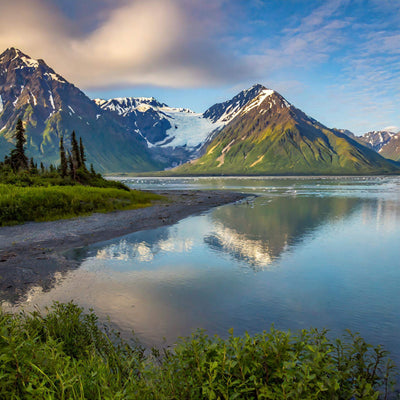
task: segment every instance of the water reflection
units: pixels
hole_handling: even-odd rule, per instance
[[[73,299],[83,306],[93,307],[103,320],[108,315],[126,337],[133,328],[145,344],[161,344],[164,336],[170,344],[180,335],[188,335],[192,330],[200,327],[224,335],[232,326],[239,335],[246,330],[252,333],[268,328],[272,322],[280,329],[298,329],[311,327],[327,327],[338,336],[347,328],[359,332],[370,342],[384,344],[392,353],[394,358],[400,361],[400,320],[398,316],[400,276],[398,239],[400,235],[400,186],[395,181],[377,179],[364,185],[346,178],[345,184],[336,183],[322,190],[319,182],[287,183],[279,193],[266,191],[252,202],[223,206],[203,215],[193,216],[171,226],[135,233],[121,238],[75,250],[70,256],[83,261],[80,268],[64,276],[50,292],[32,291],[26,306],[37,304],[43,307],[53,300],[66,301]]]
[[[212,233],[203,239],[213,249],[228,253],[234,258],[245,261],[251,267],[256,270],[267,268],[284,252],[307,236],[320,226],[332,220],[344,218],[361,206],[365,200],[354,198],[317,197],[283,197],[271,199],[260,197],[255,200],[254,205],[242,204],[236,207],[222,207],[214,211],[211,215],[213,223]]]
[[[160,252],[189,252],[193,245],[193,240],[189,239],[183,240],[175,240],[172,236],[166,240],[162,240],[150,242],[143,241],[130,243],[125,239],[123,239],[117,243],[110,245],[98,250],[95,257],[98,259],[107,260],[113,259],[126,261],[129,260],[136,259],[141,262],[149,262],[153,260],[155,255]]]

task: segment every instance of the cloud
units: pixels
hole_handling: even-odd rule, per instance
[[[350,24],[349,20],[338,16],[343,8],[348,2],[348,0],[334,0],[329,1],[318,7],[301,19],[293,22],[295,25],[281,30],[276,36],[267,38],[248,55],[248,62],[255,66],[259,71],[263,70],[264,72],[284,69],[297,68],[312,68],[329,60],[335,50],[339,49],[346,40],[344,33],[345,29]]]
[[[219,10],[226,3],[222,0],[214,1],[208,0],[202,2],[201,8],[195,0],[136,0],[116,1],[113,7],[107,2],[107,8],[99,9],[95,16],[97,20],[92,22],[93,28],[88,31],[82,26],[78,26],[47,0],[0,0],[2,12],[0,16],[0,47],[5,48],[15,46],[33,57],[42,58],[58,72],[76,84],[85,88],[149,84],[163,86],[192,87],[236,81],[245,71],[245,65],[236,57],[220,48],[216,37],[221,31]]]

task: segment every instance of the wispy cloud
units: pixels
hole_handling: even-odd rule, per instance
[[[345,41],[345,36],[342,31],[351,23],[348,19],[334,17],[348,1],[346,0],[333,0],[325,3],[301,19],[293,26],[289,28],[283,28],[282,31],[273,37],[267,38],[260,44],[258,42],[256,48],[252,48],[251,54],[248,55],[248,60],[264,73],[283,68],[289,69],[294,66],[304,68],[311,67],[315,67],[316,64],[325,62],[330,58],[332,53]]]
[[[43,58],[69,79],[84,87],[148,84],[164,86],[192,86],[233,81],[243,74],[243,65],[239,59],[219,48],[215,37],[218,27],[218,9],[224,4],[223,0],[212,2],[207,0],[199,8],[196,1],[182,0],[135,0],[115,2],[115,6],[107,8],[93,29],[86,33],[84,29],[79,29],[54,6],[43,0],[17,0],[10,2],[2,0],[0,20],[0,47],[6,48],[13,45],[34,56]],[[18,18],[9,18],[16,14]]]

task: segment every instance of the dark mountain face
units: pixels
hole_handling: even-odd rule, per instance
[[[169,107],[165,104],[160,102],[153,98],[135,97],[126,97],[107,100],[95,99],[96,104],[103,110],[107,110],[122,117],[127,125],[135,129],[137,133],[143,137],[152,145],[153,145],[166,139],[168,135],[167,132],[172,126],[166,115],[161,110]]]
[[[203,156],[174,170],[175,174],[331,174],[356,174],[385,173],[398,171],[398,168],[375,152],[360,144],[343,133],[329,129],[290,104],[279,93],[263,88],[259,94],[237,113],[230,123],[217,134],[208,146]]]
[[[3,141],[11,142],[16,123],[19,118],[23,120],[27,136],[27,152],[28,156],[47,163],[57,163],[59,139],[64,134],[65,143],[69,144],[69,137],[73,130],[82,138],[87,150],[88,162],[94,164],[100,171],[151,170],[161,166],[153,161],[148,150],[145,140],[127,127],[125,123],[109,113],[103,111],[81,91],[58,74],[42,60],[34,60],[17,49],[10,48],[0,55],[0,123],[2,128],[0,132]],[[0,146],[1,157],[8,151],[7,146]]]
[[[391,159],[395,161],[400,161],[400,132],[397,133],[392,135],[389,141],[383,145],[379,152],[381,155],[389,159]]]
[[[256,84],[249,89],[242,91],[231,99],[222,103],[218,103],[214,105],[207,110],[203,114],[204,118],[208,118],[214,123],[218,121],[225,122],[229,122],[236,116],[247,103],[255,98],[265,87],[260,84]]]
[[[359,138],[370,147],[376,151],[379,152],[392,138],[395,134],[394,132],[386,131],[373,131],[366,133]]]

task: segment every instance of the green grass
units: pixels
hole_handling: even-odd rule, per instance
[[[99,329],[98,319],[93,312],[85,314],[82,309],[72,303],[64,304],[55,303],[48,311],[46,315],[36,311],[30,314],[22,313],[14,315],[0,311],[0,398],[9,399],[242,399],[367,399],[390,398],[390,384],[393,380],[394,371],[385,351],[378,347],[369,346],[359,335],[348,334],[345,340],[329,340],[325,331],[304,330],[295,335],[273,329],[253,336],[247,335],[237,337],[231,332],[227,339],[207,336],[204,332],[198,331],[188,338],[183,338],[170,349],[146,351],[137,341],[123,342],[114,331]]]
[[[0,184],[0,226],[22,223],[29,221],[46,221],[89,214],[95,212],[108,212],[116,210],[123,210],[144,207],[151,205],[151,202],[162,198],[157,195],[133,190],[131,191],[123,189],[113,188],[103,188],[79,185],[73,186],[35,186],[23,187],[10,184]]]

